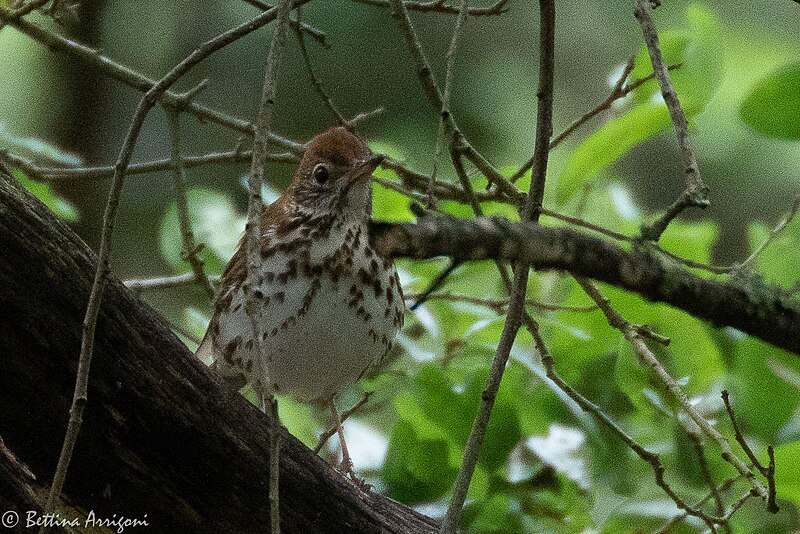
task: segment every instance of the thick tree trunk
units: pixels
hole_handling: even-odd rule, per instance
[[[100,314],[84,421],[65,486],[62,517],[93,511],[98,518],[127,517],[147,520],[149,532],[269,532],[268,512],[267,423],[264,416],[241,397],[228,397],[211,378],[206,369],[171,332],[159,315],[129,292],[115,279],[107,285]],[[83,319],[95,267],[95,256],[77,236],[0,169],[0,433],[0,506],[34,511],[52,477],[62,443],[74,386]],[[391,533],[434,532],[436,522],[380,495],[362,493],[293,437],[284,433],[281,460],[281,520],[286,533]]]

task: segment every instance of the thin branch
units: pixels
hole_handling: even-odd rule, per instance
[[[0,7],[0,21],[4,21],[18,30],[46,46],[52,51],[66,52],[94,67],[98,71],[127,85],[143,93],[147,93],[155,86],[156,82],[140,73],[101,54],[96,50],[31,23],[24,19],[13,20],[9,9]],[[248,136],[253,136],[254,128],[252,123],[231,116],[193,101],[184,94],[171,91],[156,91],[157,98],[165,106],[182,110],[197,117],[201,122],[211,122]],[[274,19],[276,11],[270,10],[238,27],[243,28],[249,33]],[[271,132],[269,141],[295,154],[302,152],[302,145]],[[295,7],[309,2],[311,0],[294,0]]]
[[[740,446],[754,466],[766,479],[768,483],[768,511],[772,513],[776,513],[780,510],[776,503],[775,485],[774,476],[775,472],[774,451],[772,445],[768,446],[769,466],[765,467],[758,459],[746,441],[739,428],[730,400],[728,390],[723,390],[721,394],[725,407],[727,413],[731,421],[736,441]]]
[[[171,276],[130,279],[123,281],[124,285],[133,291],[141,292],[147,290],[173,288],[196,283],[197,279],[194,271],[188,271],[181,274]],[[211,275],[207,277],[212,284],[218,283],[220,279],[220,275]]]
[[[750,484],[752,489],[760,496],[767,498],[767,491],[746,464],[733,454],[728,440],[701,415],[693,405],[688,397],[678,384],[667,372],[646,344],[637,330],[611,306],[610,301],[587,279],[580,277],[575,278],[588,295],[595,301],[605,314],[611,326],[620,330],[642,361],[669,392],[680,405],[685,413],[699,428],[704,434],[716,442],[722,451],[722,457],[736,469]]]
[[[617,436],[641,459],[649,464],[653,471],[656,483],[669,497],[677,506],[688,514],[702,519],[713,532],[715,523],[719,519],[708,516],[700,509],[700,505],[692,506],[685,502],[672,488],[664,477],[665,471],[659,454],[649,451],[641,445],[598,406],[581,394],[567,383],[563,379],[556,371],[554,358],[544,342],[535,321],[527,325],[543,363],[546,375],[555,385],[565,393],[584,411],[591,414]]]
[[[113,177],[114,166],[101,166],[99,167],[69,168],[41,167],[34,167],[42,180],[69,180],[102,179]],[[235,151],[213,152],[197,156],[185,156],[181,158],[183,167],[187,169],[216,164],[240,164],[249,163],[252,158],[251,150]],[[175,169],[173,159],[169,158],[134,164],[129,165],[127,175],[133,175],[151,173]],[[277,163],[293,164],[299,161],[295,154],[294,153],[269,154],[265,157],[265,161]],[[0,159],[4,159],[3,154],[0,153]]]
[[[245,294],[245,309],[251,323],[256,374],[260,379],[255,380],[253,386],[260,398],[265,412],[269,409],[270,437],[269,464],[269,496],[271,525],[270,533],[280,534],[279,485],[280,425],[277,402],[271,385],[267,379],[271,357],[263,348],[262,328],[263,324],[263,293],[258,289],[263,287],[261,219],[264,207],[261,191],[265,173],[265,156],[270,136],[277,84],[277,71],[286,40],[286,28],[292,1],[282,0],[279,6],[277,25],[270,43],[252,149],[252,159],[248,182],[249,190],[246,235],[247,273],[243,289]]]
[[[669,519],[669,520],[656,530],[651,533],[653,534],[669,534],[671,527],[683,520],[691,514],[685,511],[681,513]],[[738,481],[742,476],[736,476],[727,479],[714,489],[717,494],[721,494],[729,490],[737,480]],[[692,507],[698,509],[701,507],[707,502],[713,498],[713,492],[710,492],[702,499]],[[726,514],[726,517],[720,519],[730,519],[730,514]]]
[[[426,205],[429,209],[436,205],[436,199],[434,193],[434,186],[443,144],[447,126],[453,124],[447,122],[450,112],[450,99],[452,83],[454,61],[459,39],[466,18],[468,7],[466,0],[460,0],[459,9],[459,13],[456,19],[451,40],[446,57],[446,64],[445,83],[441,106],[433,160],[432,172],[426,193],[427,200]]]
[[[17,20],[46,4],[50,0],[32,0],[26,4],[22,4],[15,8],[10,10],[9,20],[0,20],[0,31],[11,20]]]
[[[612,104],[616,101],[623,98],[643,84],[655,77],[653,73],[643,78],[635,80],[630,83],[625,83],[634,65],[632,57],[625,66],[621,75],[617,80],[610,94],[600,103],[594,108],[583,115],[574,121],[562,132],[552,139],[549,149],[553,149],[581,126],[604,111],[610,109]],[[533,166],[533,155],[525,164],[508,179],[514,184]],[[668,66],[668,70],[679,68],[680,64]]]
[[[579,218],[561,214],[552,210],[541,208],[540,211],[541,215],[547,216],[553,218],[564,221],[576,226],[586,228],[620,241],[629,242],[633,241],[633,239],[625,235],[589,222]]]
[[[478,305],[486,307],[500,314],[504,312],[509,303],[508,299],[489,299],[467,296],[469,295],[456,295],[448,293],[431,293],[426,300],[439,300],[451,302],[459,302]],[[599,309],[596,305],[578,306],[561,305],[557,304],[543,303],[533,299],[529,299],[525,301],[526,306],[530,306],[545,311],[558,311],[577,312],[582,313],[596,311]],[[405,300],[412,302],[420,298],[420,294],[405,294]]]
[[[440,113],[443,107],[443,96],[433,76],[431,68],[422,48],[410,19],[405,2],[401,0],[392,0],[394,7],[392,14],[401,30],[413,59],[417,75],[420,80],[424,92],[429,102],[436,112]],[[463,135],[457,125],[452,113],[448,113],[446,117],[442,117],[458,138],[458,144],[463,153],[487,178],[490,182],[495,184],[502,192],[519,205],[523,203],[526,196],[512,184],[483,156],[473,147]]]
[[[310,81],[315,90],[318,94],[325,105],[331,113],[338,121],[340,125],[348,126],[349,122],[334,104],[331,98],[324,88],[321,82],[314,72],[311,61],[305,42],[303,32],[294,26],[297,41],[301,52],[301,56]],[[301,18],[301,13],[298,9],[298,18]]]
[[[290,17],[289,23],[293,30],[306,34],[307,34],[325,48],[331,47],[327,41],[327,35],[322,31],[307,24],[302,22],[300,14],[298,9],[298,16],[294,19]],[[273,8],[274,6],[266,2],[259,0],[242,0],[246,3],[263,11],[265,11]]]
[[[651,17],[648,0],[636,0],[635,15],[641,26],[655,76],[658,82],[675,130],[686,174],[684,189],[677,199],[657,221],[642,230],[643,237],[649,240],[658,241],[668,224],[687,207],[697,207],[704,208],[709,205],[708,188],[702,181],[696,155],[688,129],[687,119],[675,92],[659,46],[658,35]]]
[[[742,263],[738,265],[739,268],[744,267],[753,262],[786,227],[790,223],[800,210],[800,195],[795,197],[795,198],[789,211],[770,233],[763,243],[761,243],[755,251],[746,259]]]
[[[521,260],[515,264],[514,277],[506,319],[483,393],[479,410],[475,417],[465,449],[463,460],[456,479],[453,495],[442,523],[440,534],[454,534],[458,529],[467,493],[478,458],[500,384],[516,335],[522,323],[530,264]],[[540,0],[540,31],[539,42],[540,58],[537,94],[538,102],[534,153],[536,162],[528,196],[520,214],[521,219],[538,223],[544,190],[552,125],[555,24],[555,5],[553,0]],[[406,12],[405,19],[409,20]]]
[[[427,1],[419,1],[407,0],[403,2],[404,8],[412,11],[441,13],[446,14],[459,14],[460,10],[459,7],[437,0]],[[483,16],[498,15],[508,11],[506,5],[510,3],[510,0],[500,0],[485,8],[479,7],[469,8],[467,13],[472,16]],[[378,7],[384,7],[388,8],[394,5],[394,0],[353,0],[354,2]]]
[[[45,508],[46,513],[52,513],[59,499],[82,422],[83,413],[87,400],[88,381],[98,314],[106,281],[111,272],[110,265],[111,240],[126,171],[132,157],[134,148],[146,116],[168,89],[193,67],[218,50],[272,21],[277,14],[274,10],[262,14],[248,22],[225,32],[202,44],[150,88],[141,99],[132,120],[115,166],[116,170],[104,213],[98,264],[91,291],[84,322],[76,383],[65,439]],[[48,527],[42,527],[40,533],[46,532]],[[23,21],[17,21],[11,24],[17,24]],[[304,2],[299,0],[295,4]]]
[[[342,424],[350,417],[360,412],[368,402],[372,396],[374,392],[370,391],[367,391],[362,398],[356,405],[342,413],[340,416],[340,420]],[[322,448],[325,444],[333,435],[337,433],[338,428],[335,426],[326,430],[320,436],[317,444],[314,449],[314,453],[319,453]]]
[[[698,460],[698,464],[701,476],[709,487],[710,493],[713,497],[715,508],[715,512],[717,516],[721,516],[725,513],[725,509],[723,501],[719,491],[709,467],[708,462],[699,433],[692,431],[687,434],[695,450],[695,454]],[[726,532],[730,533],[730,525],[724,525]]]
[[[182,256],[190,265],[197,282],[206,292],[209,297],[213,299],[215,292],[206,274],[203,261],[198,255],[203,246],[196,245],[189,217],[189,213],[185,174],[181,152],[180,112],[169,109],[167,113],[171,137],[171,155],[174,189],[175,187],[177,211],[183,246]]]

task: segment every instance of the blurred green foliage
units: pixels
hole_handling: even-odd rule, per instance
[[[529,334],[522,330],[512,352],[469,494],[463,522],[468,533],[590,532],[625,533],[653,531],[680,511],[654,483],[652,469],[546,379]],[[436,516],[445,509],[504,320],[497,310],[507,297],[493,262],[460,265],[442,291],[452,296],[471,296],[497,303],[494,307],[466,301],[432,299],[408,318],[398,344],[403,348],[386,370],[343,393],[342,404],[355,404],[365,389],[376,393],[357,420],[371,430],[376,448],[386,451],[378,464],[360,468],[377,490]],[[791,176],[792,183],[780,185],[796,192],[800,165],[800,67],[783,65],[793,57],[783,42],[761,31],[725,25],[722,7],[691,4],[682,12],[670,2],[666,9],[681,16],[662,26],[661,43],[667,64],[679,65],[671,75],[699,143],[704,169],[729,158],[737,176],[716,182],[716,199],[732,199],[731,216],[748,226],[740,249],[747,254],[768,239],[776,214],[789,208],[786,195],[768,200],[774,209],[763,221],[747,215],[753,190],[764,176]],[[766,445],[775,444],[780,515],[765,517],[763,502],[752,502],[732,518],[733,532],[764,534],[792,532],[800,528],[800,359],[732,329],[715,329],[679,311],[605,285],[601,290],[628,320],[647,325],[671,339],[669,347],[651,346],[668,371],[679,380],[697,408],[731,438],[733,434],[719,395],[722,389],[730,390],[741,428],[758,456],[766,462]],[[543,309],[532,304],[528,310],[537,318],[561,376],[609,414],[640,443],[663,456],[669,482],[688,502],[696,502],[708,493],[693,446],[680,423],[677,407],[599,310]],[[658,175],[680,182],[669,117],[654,80],[642,84],[587,134],[577,133],[555,152],[545,204],[632,236],[656,214],[641,197],[641,184],[624,171],[656,166]],[[219,273],[237,246],[244,225],[242,192],[235,179],[226,179],[224,186],[208,179],[189,191],[190,220],[209,272]],[[131,193],[139,204],[129,208],[133,215],[159,213],[145,228],[162,258],[133,259],[151,252],[125,239],[119,272],[136,272],[142,264],[186,273],[176,206],[143,178]],[[786,289],[787,298],[798,307],[800,221],[795,220],[752,264],[734,274],[751,284],[774,284]],[[673,221],[659,244],[672,254],[710,264],[726,220]],[[211,305],[192,290],[150,298],[190,338],[203,336]],[[557,306],[586,306],[593,304],[569,276],[537,272],[530,281],[528,299]],[[426,113],[413,111],[400,122],[397,139],[372,143],[374,149],[414,163],[426,162],[428,138],[415,121]],[[311,447],[327,422],[308,406],[280,399],[282,422]],[[65,150],[0,130],[0,147],[66,165],[77,164]],[[376,183],[373,206],[376,220],[413,221],[408,198]],[[398,261],[406,293],[421,292],[444,266],[442,261],[416,262]],[[35,182],[15,170],[15,175],[58,215],[74,222],[78,210],[49,185]],[[520,117],[481,118],[482,109],[465,111],[466,129],[516,128]],[[710,472],[718,483],[734,474],[713,443],[705,443]],[[642,79],[652,72],[645,48],[639,48],[630,80]],[[512,206],[488,201],[482,206],[486,214],[519,219]],[[447,200],[438,206],[447,213],[471,218],[470,206]],[[750,144],[756,147],[743,158],[757,159],[759,174],[751,176],[736,152]],[[674,525],[670,533],[702,532],[706,526],[694,519]],[[341,75],[328,67],[321,70],[335,78],[334,95],[349,94]],[[722,498],[732,504],[747,487],[740,480]],[[500,92],[495,104],[520,105],[516,96]],[[646,187],[659,191],[658,207],[672,200],[653,182]],[[496,68],[510,77],[513,67],[482,65],[482,73]],[[475,174],[472,187],[483,191],[487,180]],[[375,176],[396,181],[395,173],[380,169]],[[556,109],[565,124],[577,113]],[[513,141],[491,137],[491,143],[514,145]],[[524,190],[530,182],[529,173],[517,183]],[[500,168],[508,176],[517,169],[510,164]],[[579,91],[583,110],[591,102]],[[401,140],[415,139],[410,151]],[[605,67],[619,58],[602,58]],[[179,11],[168,9],[173,23]],[[456,88],[456,109],[462,91]]]

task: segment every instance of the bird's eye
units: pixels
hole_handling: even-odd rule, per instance
[[[315,166],[313,170],[313,176],[317,183],[323,184],[329,180],[330,174],[328,167],[324,164],[320,163]]]

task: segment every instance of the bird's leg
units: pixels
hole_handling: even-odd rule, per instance
[[[333,422],[336,428],[342,452],[342,462],[341,467],[344,472],[349,475],[351,479],[358,480],[353,471],[353,466],[346,443],[344,433],[342,422],[335,405],[335,397],[331,397],[328,403],[331,414],[333,418]]]

